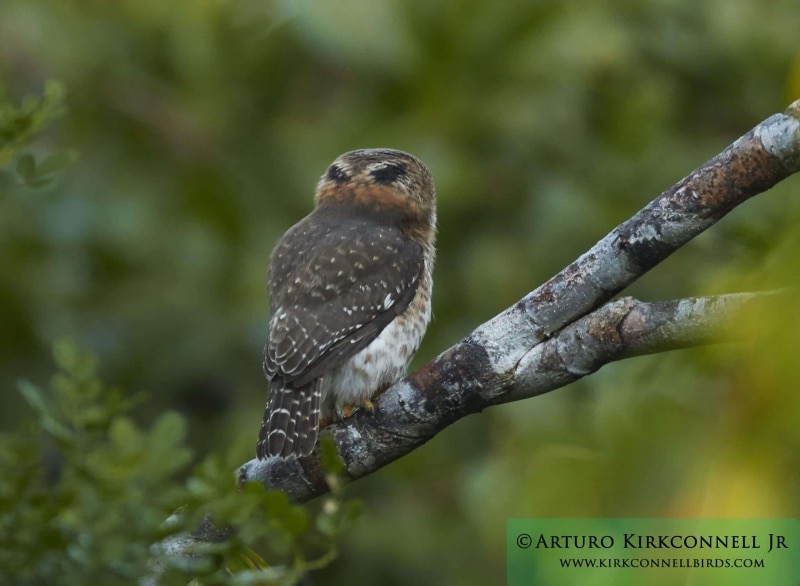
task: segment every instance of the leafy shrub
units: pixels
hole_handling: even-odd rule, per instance
[[[58,369],[47,390],[23,380],[18,387],[37,417],[16,432],[0,435],[0,582],[7,584],[129,584],[136,580],[154,584],[185,584],[192,578],[195,584],[295,584],[305,572],[322,567],[335,558],[337,537],[352,521],[357,510],[355,502],[343,502],[338,490],[315,513],[290,503],[286,495],[253,483],[237,488],[231,463],[213,454],[189,471],[193,451],[185,444],[186,420],[175,412],[164,412],[147,428],[140,427],[129,414],[142,395],[130,397],[98,380],[96,358],[81,352],[69,341],[60,341],[53,348]],[[209,518],[218,526],[231,529],[219,530],[210,526]],[[191,536],[200,526],[203,538]],[[341,485],[332,474],[331,486]]]

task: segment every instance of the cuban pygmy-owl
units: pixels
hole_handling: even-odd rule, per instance
[[[427,167],[411,154],[389,149],[363,149],[342,154],[329,167],[318,183],[313,211],[288,230],[278,241],[269,260],[268,281],[271,314],[264,356],[264,371],[268,381],[268,401],[257,444],[257,458],[305,456],[313,451],[321,422],[349,415],[355,407],[372,408],[371,397],[401,377],[418,348],[429,321],[436,222],[434,181]]]

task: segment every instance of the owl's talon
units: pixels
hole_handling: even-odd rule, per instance
[[[339,409],[339,418],[343,419],[351,417],[355,412],[362,408],[370,412],[374,411],[375,407],[374,403],[368,398],[359,403],[342,405]]]

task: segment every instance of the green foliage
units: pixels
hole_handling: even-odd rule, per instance
[[[65,90],[62,85],[52,80],[45,85],[44,94],[40,97],[26,97],[18,108],[9,103],[6,93],[0,84],[0,165],[6,164],[14,155],[16,151],[31,142],[34,136],[40,131],[54,118],[64,113]]]
[[[336,555],[336,542],[358,512],[353,503],[342,501],[340,491],[327,498],[317,513],[290,504],[285,494],[251,483],[237,489],[230,463],[212,454],[189,472],[192,453],[186,445],[186,420],[175,412],[161,413],[148,428],[139,427],[130,416],[131,408],[142,396],[128,398],[118,389],[106,387],[98,378],[95,357],[79,352],[71,342],[61,341],[53,347],[59,370],[46,390],[24,380],[19,389],[37,417],[17,433],[0,435],[0,582],[4,584],[129,584],[138,579],[158,577],[158,584],[185,584],[194,577],[194,584],[295,584],[304,573],[327,565]],[[207,542],[191,539],[188,534],[210,520],[219,527],[235,527],[228,539]],[[181,538],[190,542],[181,557],[166,545]]]
[[[30,96],[24,99],[18,108],[12,104],[3,90],[2,81],[0,76],[0,190],[20,185],[31,189],[51,186],[55,180],[55,174],[73,164],[77,158],[77,153],[73,150],[67,150],[54,153],[38,162],[31,152],[21,150],[32,142],[35,136],[54,120],[65,113],[65,91],[62,85],[54,81],[46,82],[42,96]],[[9,165],[13,166],[13,172],[3,168]]]

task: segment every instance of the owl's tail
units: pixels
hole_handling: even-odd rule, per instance
[[[299,457],[311,454],[317,441],[320,412],[320,379],[316,379],[306,385],[296,388],[289,387],[279,376],[269,382],[269,397],[261,427],[257,447],[257,455],[258,459],[276,456],[285,458],[294,455]]]

